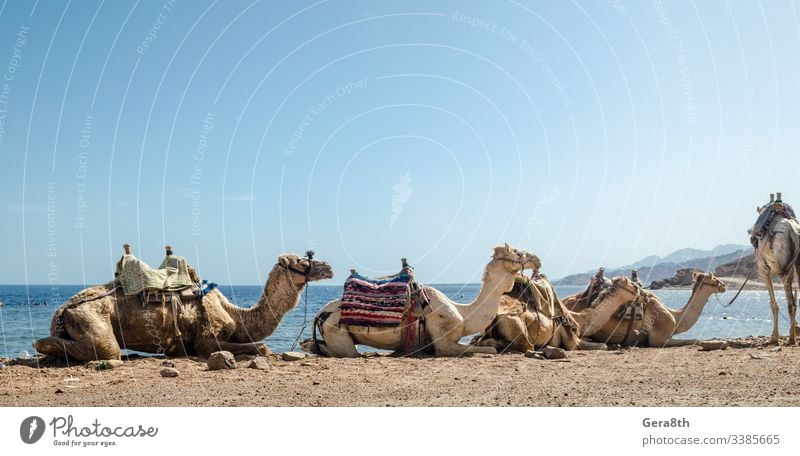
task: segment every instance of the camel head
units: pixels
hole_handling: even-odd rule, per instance
[[[301,287],[310,282],[332,278],[333,274],[331,266],[324,261],[313,259],[313,253],[309,256],[303,257],[293,254],[284,254],[279,256],[276,268],[281,267],[285,269],[289,274],[295,286]]]
[[[640,286],[631,280],[623,276],[619,276],[612,279],[612,286],[614,290],[620,291],[624,293],[630,294],[632,299],[637,297],[641,294],[642,290]]]
[[[725,283],[711,273],[700,273],[696,272],[692,274],[695,283],[694,288],[696,289],[703,286],[714,287],[716,293],[724,293],[727,289]]]
[[[528,252],[511,247],[508,243],[504,245],[495,247],[492,259],[502,261],[507,271],[511,273],[517,273],[525,269],[530,269],[537,272],[541,266],[541,261],[537,256]]]

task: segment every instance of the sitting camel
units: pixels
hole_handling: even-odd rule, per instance
[[[242,308],[231,304],[217,288],[199,298],[183,301],[176,316],[172,307],[156,302],[142,302],[139,295],[126,296],[118,291],[116,282],[84,289],[69,299],[55,312],[51,325],[51,336],[34,341],[34,348],[42,354],[82,361],[120,359],[120,348],[152,353],[163,353],[169,356],[199,355],[205,357],[215,351],[226,350],[236,354],[260,355],[269,351],[261,341],[273,333],[283,316],[297,305],[302,291],[308,282],[332,278],[331,267],[325,262],[290,254],[278,256],[278,261],[270,273],[261,297],[252,308]]]
[[[425,326],[436,355],[441,356],[455,356],[470,353],[496,354],[495,348],[462,344],[458,341],[465,336],[483,331],[496,316],[501,295],[513,287],[515,275],[523,269],[539,270],[540,260],[534,255],[507,245],[495,248],[491,261],[486,265],[480,292],[472,304],[460,305],[447,298],[440,290],[426,286],[422,287],[429,298],[429,307],[425,317]],[[340,320],[342,315],[341,300],[337,299],[328,303],[316,316],[313,324],[319,329],[322,340],[308,339],[301,344],[306,351],[332,357],[356,357],[361,355],[356,348],[356,343],[386,350],[403,350],[403,327],[382,328],[342,324]]]
[[[549,346],[563,348],[567,350],[584,349],[606,349],[605,344],[589,342],[581,339],[582,334],[595,332],[625,303],[639,296],[639,290],[635,284],[623,277],[618,277],[613,281],[606,279],[608,285],[604,291],[596,296],[591,305],[578,312],[571,312],[557,297],[553,285],[541,274],[529,281],[517,279],[513,290],[501,297],[500,309],[497,316],[484,335],[473,341],[479,345],[494,346],[500,351],[511,350],[523,352],[533,349]]]
[[[582,332],[583,336],[590,337],[593,341],[623,345],[631,345],[638,344],[653,347],[668,347],[696,344],[697,340],[687,340],[673,339],[674,335],[688,331],[697,321],[710,296],[715,293],[723,293],[727,290],[725,284],[711,273],[695,273],[692,293],[686,305],[678,310],[666,307],[656,295],[641,289],[641,293],[636,300],[630,301],[607,320],[596,326],[597,330]],[[586,301],[579,298],[584,294],[580,293],[563,299],[563,304],[573,312],[580,312],[586,307]]]

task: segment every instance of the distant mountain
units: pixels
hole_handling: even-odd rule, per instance
[[[606,277],[612,277],[621,275],[629,276],[632,269],[637,269],[641,281],[649,285],[652,281],[666,279],[673,277],[678,269],[694,268],[706,271],[713,271],[719,266],[735,262],[753,252],[750,246],[728,244],[718,246],[710,250],[702,250],[689,248],[681,249],[662,258],[655,255],[647,257],[632,264],[621,267],[606,269]],[[597,271],[593,270],[585,273],[570,275],[555,281],[559,285],[587,285],[590,279]]]

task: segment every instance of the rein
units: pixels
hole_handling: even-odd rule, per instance
[[[307,285],[309,283],[310,273],[312,269],[314,252],[313,250],[307,250],[305,256],[309,261],[308,266],[305,271],[299,271],[290,266],[284,266],[285,270],[301,274],[305,277],[304,284],[300,287],[305,286],[304,295],[304,308],[303,323],[291,347],[292,352],[295,349],[303,333],[307,326],[308,306],[308,295],[309,293]]]
[[[738,298],[743,289],[746,285],[747,283],[752,277],[756,270],[756,268],[753,268],[737,292],[729,302],[727,305],[722,304],[722,307],[728,307],[732,305],[734,301]]]

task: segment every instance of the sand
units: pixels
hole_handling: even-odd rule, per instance
[[[201,359],[171,359],[181,374],[175,378],[160,377],[163,359],[143,358],[126,361],[119,368],[98,371],[84,366],[37,368],[15,365],[0,369],[0,406],[796,406],[800,405],[800,347],[733,348],[704,352],[695,347],[666,348],[634,348],[612,351],[572,351],[567,360],[536,360],[520,354],[482,355],[454,358],[399,358],[377,355],[353,359],[310,358],[288,362],[271,355],[268,370],[248,369],[246,361],[240,361],[236,370],[209,371]]]

